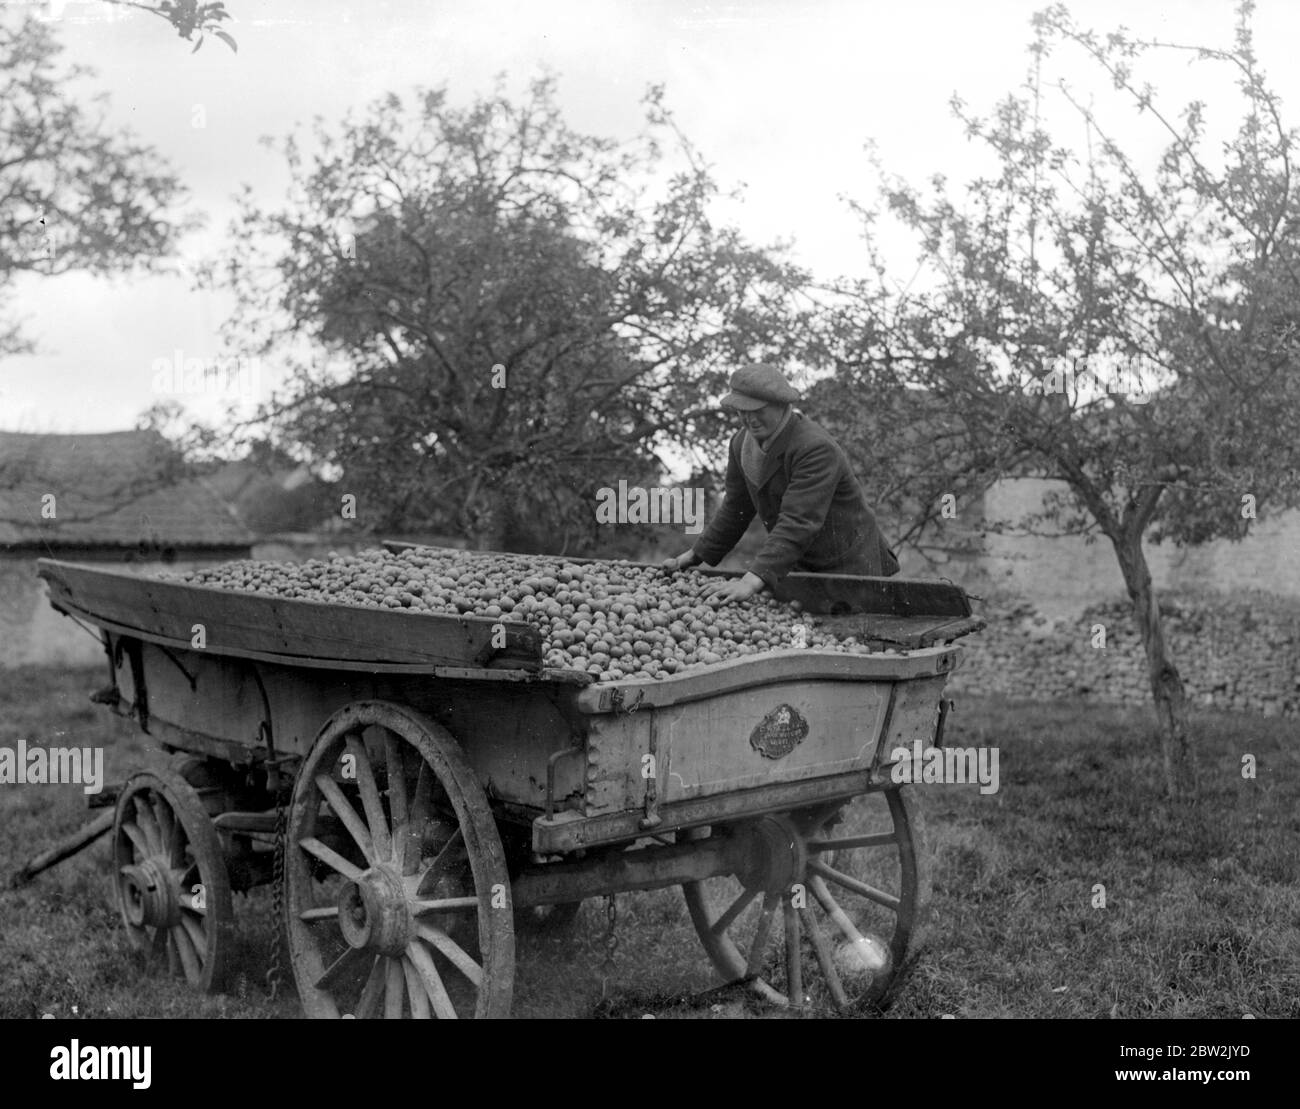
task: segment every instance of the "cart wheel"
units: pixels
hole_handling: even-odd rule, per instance
[[[752,838],[747,873],[684,884],[683,889],[693,923],[716,969],[730,982],[752,976],[754,989],[772,1003],[817,1012],[851,1013],[884,1000],[899,971],[920,946],[920,931],[931,891],[923,822],[916,798],[906,786],[862,795],[845,804],[796,811],[711,830],[716,834],[741,834]],[[686,835],[697,839],[709,832],[699,828]]]
[[[208,993],[219,992],[224,982],[233,928],[232,898],[219,836],[195,790],[173,771],[140,772],[129,778],[117,801],[113,834],[113,848],[116,901],[133,943],[159,959],[165,952],[171,972],[183,974],[191,985]]]
[[[506,1017],[510,1010],[514,968],[513,916],[505,855],[486,797],[463,751],[445,729],[403,706],[363,701],[340,710],[324,726],[297,777],[288,821],[285,862],[287,937],[299,995],[309,1017]]]

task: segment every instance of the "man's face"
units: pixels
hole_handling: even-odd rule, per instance
[[[786,405],[771,402],[759,409],[739,412],[741,421],[760,444],[767,440],[779,424],[785,413]]]

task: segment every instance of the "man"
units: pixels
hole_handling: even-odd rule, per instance
[[[884,540],[844,451],[826,431],[791,407],[800,395],[772,365],[756,364],[740,368],[731,376],[731,391],[720,403],[738,412],[744,425],[730,440],[723,505],[690,551],[661,564],[670,573],[702,562],[713,566],[727,555],[744,534],[757,512],[769,536],[743,578],[717,581],[705,590],[714,604],[748,599],[794,570],[887,577],[898,572],[898,562]]]

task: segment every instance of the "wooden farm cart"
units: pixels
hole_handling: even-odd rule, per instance
[[[233,892],[273,882],[301,1002],[310,1017],[505,1016],[511,1005],[516,927],[534,917],[570,915],[584,898],[679,885],[706,953],[725,980],[744,980],[777,1004],[849,1011],[882,997],[917,942],[930,888],[920,815],[909,789],[891,783],[891,751],[936,741],[943,727],[945,682],[961,651],[951,640],[981,625],[960,588],[943,583],[791,574],[781,596],[801,599],[810,617],[898,652],[855,655],[808,648],[749,655],[660,680],[593,683],[588,675],[543,667],[539,633],[513,624],[502,648],[488,618],[348,607],[211,588],[42,559],[53,607],[100,629],[112,679],[94,698],[133,722],[174,758],[168,770],[138,770],[118,788],[111,832],[115,893],[129,936],[202,989],[220,989],[231,946]]]

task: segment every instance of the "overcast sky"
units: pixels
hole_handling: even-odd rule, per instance
[[[940,171],[956,183],[975,175],[981,164],[948,108],[954,91],[983,112],[1025,77],[1031,16],[1043,0],[786,0],[728,5],[659,0],[227,0],[239,53],[210,38],[196,56],[161,19],[90,0],[36,3],[0,0],[7,19],[30,7],[54,19],[68,61],[91,65],[99,74],[82,88],[111,94],[111,119],[129,127],[171,161],[209,225],[187,242],[182,266],[221,245],[235,190],[245,181],[270,204],[282,197],[287,178],[279,158],[257,142],[262,135],[281,136],[318,115],[331,121],[387,92],[445,83],[457,103],[488,91],[495,74],[505,72],[514,91],[546,65],[560,77],[559,99],[572,127],[617,138],[631,136],[641,121],[639,102],[647,84],[662,81],[684,131],[712,163],[721,184],[746,184],[744,205],[726,212],[754,241],[794,238],[799,259],[824,276],[861,269],[862,243],[840,196],[870,199],[872,177],[863,144],[873,139],[886,168],[919,182]],[[17,305],[40,347],[39,354],[0,361],[0,430],[97,431],[128,428],[155,399],[153,366],[159,358],[213,358],[222,353],[216,331],[230,305],[223,296],[193,293],[185,276],[108,281],[76,275],[23,281]],[[1079,21],[1103,31],[1125,24],[1136,33],[1222,45],[1230,43],[1234,11],[1228,0],[1104,0],[1069,6]],[[1260,59],[1289,107],[1300,103],[1300,72],[1294,64],[1300,9],[1292,0],[1262,0],[1256,22]],[[1175,106],[1189,95],[1217,96],[1202,71],[1180,64],[1156,73]],[[1108,92],[1085,67],[1063,58],[1058,68],[1076,87]],[[891,244],[891,262],[904,282],[916,263],[908,252]],[[1124,134],[1156,151],[1153,132],[1126,122]],[[216,410],[205,398],[184,398],[206,417]],[[274,386],[275,367],[266,367],[260,388]]]

